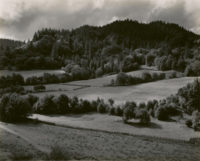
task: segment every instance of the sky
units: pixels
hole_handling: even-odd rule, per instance
[[[59,29],[70,29],[79,27],[86,24],[90,25],[101,26],[116,20],[131,19],[146,23],[157,20],[161,20],[178,24],[189,30],[194,32],[200,34],[200,0],[0,0],[0,38],[9,38],[22,40],[26,40],[31,39],[35,31],[46,27],[49,28],[49,27]]]

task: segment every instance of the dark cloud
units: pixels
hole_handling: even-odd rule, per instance
[[[171,5],[166,6],[162,5],[158,5],[158,0],[132,0],[134,1],[126,0],[83,0],[85,1],[77,0],[45,0],[41,1],[37,0],[31,2],[23,0],[15,0],[14,1],[7,0],[9,5],[9,1],[13,4],[13,8],[9,12],[11,13],[11,17],[4,18],[0,11],[0,34],[9,37],[13,37],[19,39],[27,39],[32,37],[33,33],[39,29],[46,27],[59,28],[65,28],[69,29],[78,27],[85,24],[94,25],[102,25],[112,21],[112,20],[129,18],[137,20],[141,22],[147,22],[155,20],[163,20],[180,24],[188,29],[194,29],[198,28],[199,23],[196,17],[198,11],[194,11],[190,12],[187,11],[187,5],[184,0],[177,0]],[[17,2],[15,6],[15,1]]]

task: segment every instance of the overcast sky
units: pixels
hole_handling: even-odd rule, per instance
[[[123,19],[130,18],[134,20],[138,20],[140,22],[148,22],[156,20],[162,20],[176,23],[190,30],[200,34],[200,0],[0,0],[0,37],[7,38],[12,38],[17,39],[26,40],[32,37],[35,31],[42,28],[46,27],[57,28],[62,28],[69,29],[78,27],[85,24],[94,25],[103,25],[118,19]]]

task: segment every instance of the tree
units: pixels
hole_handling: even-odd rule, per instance
[[[200,112],[196,111],[194,111],[192,115],[192,124],[195,131],[198,130],[199,132],[200,128]]]
[[[125,73],[119,73],[116,78],[116,84],[119,85],[127,85],[128,75]]]
[[[150,120],[150,116],[148,112],[146,112],[148,111],[144,109],[140,109],[136,111],[136,116],[135,117],[139,119],[140,119],[140,123],[146,125],[148,125],[149,124],[151,119]]]
[[[169,116],[168,117],[168,113],[166,109],[167,108],[162,107],[158,107],[158,109],[156,111],[155,117],[156,116],[158,120],[162,120],[163,121],[168,120]]]
[[[127,121],[134,118],[135,116],[135,112],[134,111],[136,107],[136,103],[134,102],[126,102],[126,103],[123,108],[123,115],[122,120],[123,118],[124,123],[127,123]]]
[[[34,106],[34,110],[36,113],[47,114],[56,114],[57,112],[57,107],[53,100],[54,96],[52,95],[46,95],[46,96],[38,100],[38,101]]]
[[[144,82],[148,82],[152,80],[151,74],[147,72],[143,72],[145,73],[142,73],[142,79]]]
[[[69,100],[68,96],[67,96],[63,94],[62,94],[59,96],[54,98],[53,100],[55,105],[56,105],[57,109],[57,113],[62,114],[70,113],[69,112]]]
[[[5,95],[3,96],[0,103],[0,119],[1,121],[10,122],[14,122],[18,121],[22,119],[24,119],[29,115],[31,114],[32,110],[32,109],[28,101],[24,98],[19,95],[14,93],[15,94]]]

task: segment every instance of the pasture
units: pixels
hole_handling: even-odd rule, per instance
[[[77,96],[77,97],[89,100],[94,100],[98,98],[98,97],[107,100],[110,98],[114,99],[116,104],[121,104],[127,101],[144,102],[155,99],[159,100],[176,93],[178,89],[186,85],[189,83],[194,81],[195,77],[181,77],[183,78],[179,78],[163,80],[154,82],[147,83],[131,86],[108,87],[101,86],[97,87],[92,85],[96,84],[99,78],[95,79],[93,83],[92,84],[92,80],[88,80],[76,82],[75,81],[64,85],[75,85],[75,84],[79,85],[83,84],[85,85],[90,83],[91,87],[82,88],[75,90],[63,91],[59,91],[59,84],[58,86],[54,85],[54,91],[48,91],[40,93],[33,93],[36,95],[40,97],[41,97],[47,94],[52,94],[56,95],[65,94],[72,97],[73,96]],[[106,79],[110,79],[109,75]]]
[[[198,160],[200,156],[199,146],[188,143],[181,141],[175,141],[138,136],[127,135],[119,133],[112,133],[80,129],[68,128],[54,126],[43,124],[35,124],[29,123],[25,124],[20,124],[16,125],[12,124],[7,124],[6,127],[18,133],[22,138],[25,137],[30,141],[24,142],[24,140],[20,141],[21,138],[18,138],[17,146],[12,146],[14,138],[11,145],[7,145],[7,149],[11,149],[15,150],[19,146],[25,149],[32,141],[40,149],[45,149],[44,153],[48,154],[53,146],[54,147],[59,146],[63,153],[69,157],[69,159],[73,159],[78,160],[78,159],[87,160],[124,160],[157,161],[175,161],[179,160],[184,161],[189,161]],[[8,135],[7,138],[3,138],[0,143],[1,145],[7,143],[11,143],[7,140],[14,136]]]
[[[156,119],[152,118],[151,120],[151,124],[148,126],[142,126],[137,123],[137,120],[133,120],[128,124],[124,124],[122,120],[122,117],[114,116],[106,114],[101,114],[94,113],[90,114],[73,115],[57,116],[59,115],[50,116],[35,114],[29,118],[37,119],[45,122],[54,123],[59,126],[73,127],[80,128],[98,130],[113,132],[120,133],[125,133],[134,135],[145,136],[157,137],[162,138],[166,138],[178,140],[182,140],[189,141],[190,139],[191,138],[200,137],[200,136],[199,132],[196,132],[192,129],[187,127],[184,123],[185,122],[182,118],[180,121],[172,121],[168,122],[160,121]]]

